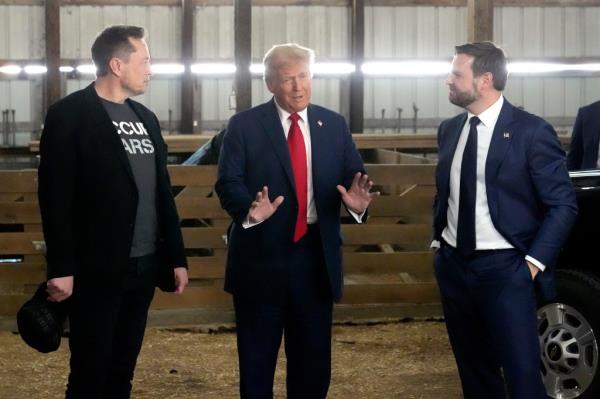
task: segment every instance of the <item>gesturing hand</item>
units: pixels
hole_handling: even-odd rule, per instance
[[[347,208],[358,214],[362,214],[367,208],[372,200],[381,194],[378,192],[372,192],[370,191],[373,185],[373,182],[369,180],[368,175],[357,172],[353,179],[352,184],[349,190],[346,190],[344,186],[338,184],[337,188],[341,195],[343,201]]]
[[[284,196],[279,196],[272,202],[270,202],[268,194],[268,187],[264,186],[261,192],[257,192],[255,200],[251,205],[248,216],[251,223],[258,223],[263,221],[271,217],[284,200]]]

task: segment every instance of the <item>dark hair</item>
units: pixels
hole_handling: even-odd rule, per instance
[[[108,73],[109,61],[114,57],[118,57],[127,60],[128,56],[136,50],[129,40],[130,38],[139,39],[143,39],[145,34],[144,28],[135,26],[115,25],[106,28],[98,35],[93,44],[91,49],[92,55],[92,59],[96,67],[96,76],[104,76]]]
[[[477,42],[460,45],[455,47],[455,54],[465,54],[474,57],[472,68],[473,73],[476,78],[489,71],[493,76],[493,84],[495,89],[499,91],[504,90],[508,76],[507,63],[505,55],[502,49],[497,47],[491,42]]]

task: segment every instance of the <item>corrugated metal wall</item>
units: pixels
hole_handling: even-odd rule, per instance
[[[0,59],[40,59],[45,57],[45,37],[44,8],[41,6],[22,6],[0,5]]]
[[[234,11],[233,6],[204,6],[195,8],[194,31],[194,57],[199,60],[219,62],[233,62],[234,58]]]
[[[11,60],[37,60],[38,62],[45,57],[45,41],[44,8],[40,6],[30,6],[0,5],[0,59]],[[26,126],[27,133],[19,133],[16,138],[17,145],[26,145],[31,138],[30,132],[34,129],[38,131],[41,121],[41,106],[43,82],[43,77],[35,77],[29,80],[19,80],[12,77],[0,80],[0,111],[7,110],[15,110],[15,120],[20,128]]]
[[[505,49],[510,57],[517,58],[558,57],[588,57],[600,55],[600,7],[504,7],[494,9],[494,40]]]
[[[510,58],[528,59],[546,57],[600,57],[600,7],[502,7],[495,10],[494,40],[505,49]],[[466,42],[466,7],[396,7],[370,6],[365,9],[365,56],[366,60],[429,59],[451,59],[454,44]],[[318,61],[347,61],[350,54],[350,10],[346,7],[312,6],[257,6],[253,8],[252,51],[254,62],[260,62],[263,55],[274,43],[297,42],[315,49]],[[62,6],[61,11],[61,58],[84,60],[90,59],[89,48],[96,34],[107,25],[121,23],[142,25],[146,28],[152,57],[156,60],[178,59],[181,49],[181,7],[159,6]],[[419,119],[431,122],[454,115],[458,110],[448,103],[444,78],[368,78],[365,83],[365,121],[370,130],[380,131],[381,110],[385,110],[385,119],[397,119],[399,107],[405,121],[413,118],[413,105],[417,107]],[[579,106],[599,99],[600,77],[524,77],[512,76],[505,93],[511,102],[549,118],[573,118]],[[44,10],[42,6],[4,6],[0,7],[0,59],[44,59]],[[194,58],[200,61],[233,62],[234,50],[233,6],[202,6],[195,9]],[[196,82],[196,104],[202,128],[218,129],[233,113],[228,104],[234,78],[228,77],[197,77]],[[28,80],[0,79],[0,109],[17,109],[17,120],[39,126],[43,89],[42,78],[35,77]],[[149,91],[138,99],[151,107],[163,121],[180,119],[180,86],[177,79],[155,76]],[[313,101],[346,114],[348,105],[348,83],[346,79],[316,77],[313,86]],[[270,95],[259,77],[253,80],[253,105],[267,100]],[[70,92],[85,86],[92,78],[85,75],[81,80],[65,79],[64,90]],[[388,131],[393,131],[393,123],[388,123]]]
[[[494,18],[494,35],[496,43],[503,47],[509,57],[515,59],[532,59],[548,57],[600,57],[600,7],[504,7],[495,9]],[[600,99],[600,77],[518,77],[514,76],[509,78],[506,95],[513,103],[524,106],[528,111],[550,118],[571,118],[575,116],[579,107]]]
[[[595,57],[600,55],[600,7],[504,7],[494,9],[494,39],[512,59],[533,59],[547,57]],[[368,7],[366,11],[366,39],[365,58],[370,59],[451,59],[454,45],[466,42],[466,7]],[[389,117],[398,116],[397,108],[403,108],[403,118],[411,118],[413,102],[419,109],[418,118],[440,119],[456,114],[459,110],[448,103],[444,79],[372,78],[365,81],[365,115],[366,125],[379,124],[382,108]],[[508,82],[505,94],[512,103],[523,106],[529,111],[568,125],[579,107],[599,99],[600,77],[527,77],[511,76]]]
[[[300,6],[257,6],[252,8],[252,55],[254,59],[261,60],[266,51],[275,44],[290,42],[296,42],[314,49],[318,58],[322,60],[348,60],[350,52],[350,10],[346,7]]]
[[[317,61],[326,62],[347,61],[350,57],[350,9],[345,7],[303,6],[264,6],[252,8],[252,56],[255,62],[261,62],[264,55],[273,45],[289,42],[294,42],[311,48],[315,51]],[[347,112],[342,107],[342,93],[340,87],[344,84],[340,78],[322,78],[314,78],[313,85],[312,102],[325,106],[339,112]],[[253,85],[253,105],[263,102],[271,97],[262,80],[257,80]]]
[[[275,44],[290,42],[296,42],[315,49],[319,61],[347,61],[349,57],[349,40],[350,36],[349,17],[351,11],[346,7],[296,6],[255,6],[252,13],[252,54],[253,62],[261,62],[264,53]],[[195,54],[195,59],[226,62],[233,62],[234,54],[233,22],[234,18],[233,6],[207,6],[196,8]],[[229,108],[229,98],[232,92],[233,78],[198,78],[197,82],[201,89],[201,104],[202,120],[214,122],[206,126],[215,126],[215,121],[225,121],[235,112]],[[341,112],[340,78],[316,78],[313,83],[313,101]],[[257,77],[252,82],[252,101],[254,105],[267,101],[271,96],[261,79]]]
[[[465,42],[467,35],[465,7],[365,7],[365,60],[388,60],[411,59],[431,60],[452,58],[454,45]],[[383,111],[386,119],[398,119],[398,108],[402,108],[402,119],[411,120],[414,114],[413,105],[418,108],[417,118],[444,118],[455,114],[459,111],[447,101],[447,90],[443,83],[445,79],[435,78],[390,78],[378,77],[365,79],[365,132],[383,131],[379,126],[384,124],[380,121]],[[384,131],[395,131],[394,127]]]
[[[68,59],[91,59],[90,49],[91,44],[99,32],[109,25],[124,24],[143,26],[146,30],[148,43],[151,50],[151,56],[155,59],[177,59],[181,53],[181,7],[157,6],[62,6],[60,10],[61,25],[61,57]]]

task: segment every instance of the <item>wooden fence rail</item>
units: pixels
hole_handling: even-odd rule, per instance
[[[437,139],[435,134],[368,134],[356,133],[352,135],[357,148],[362,149],[381,149],[386,148],[408,151],[437,152]],[[168,145],[170,154],[187,154],[192,153],[212,138],[212,135],[200,134],[170,135],[164,136],[165,141]],[[570,139],[570,134],[560,134],[559,138],[564,148],[569,145]],[[33,153],[39,152],[39,141],[33,141],[29,143],[29,151]]]
[[[434,188],[434,164],[369,164],[367,171],[383,194],[370,208],[370,217],[367,224],[343,224],[345,284],[343,302],[335,307],[336,320],[351,320],[415,317],[436,317],[441,314],[437,289],[432,272],[432,258],[428,248],[431,231],[431,207]],[[150,325],[172,325],[232,322],[232,298],[222,290],[226,251],[225,232],[230,218],[221,208],[215,195],[211,194],[216,175],[215,166],[169,166],[173,186],[177,193],[176,202],[182,223],[182,229],[190,267],[190,286],[182,296],[175,296],[157,291],[152,307]],[[0,259],[19,259],[18,263],[0,263],[0,328],[13,328],[15,314],[20,305],[30,296],[32,291],[45,277],[44,245],[37,199],[37,172],[33,170],[0,171]]]

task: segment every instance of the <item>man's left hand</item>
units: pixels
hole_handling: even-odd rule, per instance
[[[188,276],[187,269],[184,267],[178,267],[174,269],[174,273],[176,289],[174,293],[177,294],[182,294],[184,290],[188,283]]]
[[[540,271],[540,269],[530,262],[528,261],[526,261],[533,280]]]
[[[378,192],[372,192],[370,191],[374,183],[369,179],[367,174],[362,175],[359,171],[354,177],[352,184],[349,190],[346,190],[344,186],[338,184],[337,189],[340,193],[343,201],[347,208],[360,215],[367,209],[372,199],[377,197],[381,194]]]

